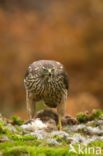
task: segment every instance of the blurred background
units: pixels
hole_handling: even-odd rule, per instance
[[[87,1],[79,0],[63,0],[54,0],[50,1],[46,0],[39,1],[31,0],[0,0],[0,112],[6,116],[17,115],[25,119],[27,118],[25,100],[25,92],[24,85],[23,81],[25,72],[29,64],[30,64],[34,61],[41,59],[48,59],[60,61],[61,63],[65,65],[69,75],[69,80],[70,86],[69,95],[67,103],[67,112],[71,115],[75,116],[77,112],[89,110],[90,111],[95,108],[103,109],[103,0],[85,0]]]

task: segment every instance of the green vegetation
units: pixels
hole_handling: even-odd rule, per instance
[[[100,110],[93,110],[91,114],[81,113],[77,114],[76,119],[77,117],[77,120],[81,123],[85,123],[89,121],[91,121],[103,116],[103,112]]]
[[[69,152],[70,148],[70,146],[69,145],[63,146],[46,147],[36,146],[35,146],[32,141],[32,144],[31,142],[27,142],[23,141],[25,142],[15,141],[17,142],[7,142],[0,144],[0,150],[2,150],[2,155],[5,156],[23,156],[21,155],[29,156],[27,155],[34,156],[78,156],[81,154],[72,153],[74,152]],[[102,153],[103,151],[103,142],[101,141],[96,141],[98,142],[93,142],[87,146],[87,148],[90,147],[101,147],[102,149]],[[82,155],[91,156],[94,154],[88,154],[90,153],[85,154],[85,146],[81,145],[81,149],[82,147],[84,154]],[[77,152],[78,153],[79,153],[78,149],[78,145],[75,145],[74,147]]]
[[[32,144],[31,146],[31,144],[21,143],[23,144],[19,143],[20,144],[13,143],[15,144],[11,143],[7,143],[3,145],[4,149],[3,155],[6,156],[12,155],[15,156],[13,155],[17,156],[20,155],[18,156],[24,155],[39,156],[66,156],[70,155],[68,153],[68,149],[67,147],[63,147],[59,148],[61,147],[56,148],[50,147],[37,147]]]
[[[56,139],[56,141],[60,142],[58,143],[63,143],[63,145],[67,145],[71,142],[65,138],[61,138],[57,135],[53,135],[55,136],[52,138]]]
[[[88,120],[86,114],[82,113],[79,113],[79,115],[78,113],[76,117],[77,119],[80,123],[87,122]]]
[[[56,135],[50,138],[56,140],[56,141],[61,144],[53,144],[48,142],[48,144],[45,139],[45,138],[41,140],[38,140],[37,137],[33,136],[31,136],[29,131],[28,131],[25,136],[25,132],[20,126],[22,121],[21,119],[17,117],[13,117],[12,120],[13,121],[3,118],[1,118],[0,123],[0,155],[7,156],[47,156],[79,156],[78,151],[78,144],[73,145],[77,153],[69,152],[70,148],[70,140],[64,137],[62,139],[60,136]],[[98,110],[94,110],[92,113],[87,120],[91,120],[96,119],[102,116],[103,116],[103,115],[102,111]],[[99,140],[99,141],[92,142],[86,147],[101,147],[102,152],[103,154],[103,141]],[[84,122],[86,119],[84,114],[83,114],[79,116],[78,121]],[[90,154],[86,153],[85,152],[85,146],[81,145],[80,145],[82,148],[84,152],[83,156],[84,155],[88,156],[92,156],[94,154]],[[74,134],[75,136],[75,132],[70,132]]]
[[[24,120],[22,120],[18,117],[17,116],[13,116],[12,118],[13,122],[12,120],[13,123],[11,124],[18,125],[22,125],[24,122]]]

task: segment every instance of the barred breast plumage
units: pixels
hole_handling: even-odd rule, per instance
[[[56,61],[46,60],[42,60],[34,62],[28,67],[28,68],[25,75],[24,82],[25,87],[26,91],[27,107],[29,110],[28,115],[33,114],[30,116],[32,116],[36,113],[32,113],[32,109],[34,109],[33,105],[35,105],[35,102],[42,100],[46,103],[45,104],[49,106],[54,108],[57,107],[57,110],[60,115],[64,114],[64,110],[63,105],[65,108],[65,102],[67,98],[68,92],[68,87],[69,89],[68,82],[68,76],[62,64]],[[60,105],[60,109],[59,107]]]
[[[61,101],[63,97],[62,97],[63,95],[67,96],[68,86],[68,80],[67,73],[66,73],[64,68],[63,65],[58,62],[54,61],[40,60],[42,61],[37,61],[32,64],[28,67],[27,72],[26,71],[24,82],[26,90],[28,90],[28,92],[32,92],[36,101],[43,100],[44,100],[45,104],[46,104],[51,107],[56,107]],[[52,72],[49,76],[48,69],[53,69],[53,74]],[[47,72],[46,70],[47,68]]]

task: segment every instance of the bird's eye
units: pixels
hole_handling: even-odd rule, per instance
[[[43,67],[42,70],[43,68],[43,72],[47,72],[47,69]]]

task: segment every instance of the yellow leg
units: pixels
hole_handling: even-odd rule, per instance
[[[36,105],[35,101],[33,99],[33,95],[32,94],[28,94],[28,92],[26,92],[26,99],[27,109],[29,120],[31,120],[35,117]]]
[[[61,130],[62,130],[62,127],[61,118],[58,114],[58,129]]]
[[[61,130],[63,129],[61,120],[65,115],[65,102],[66,101],[62,102],[57,106],[58,120],[58,129]]]

